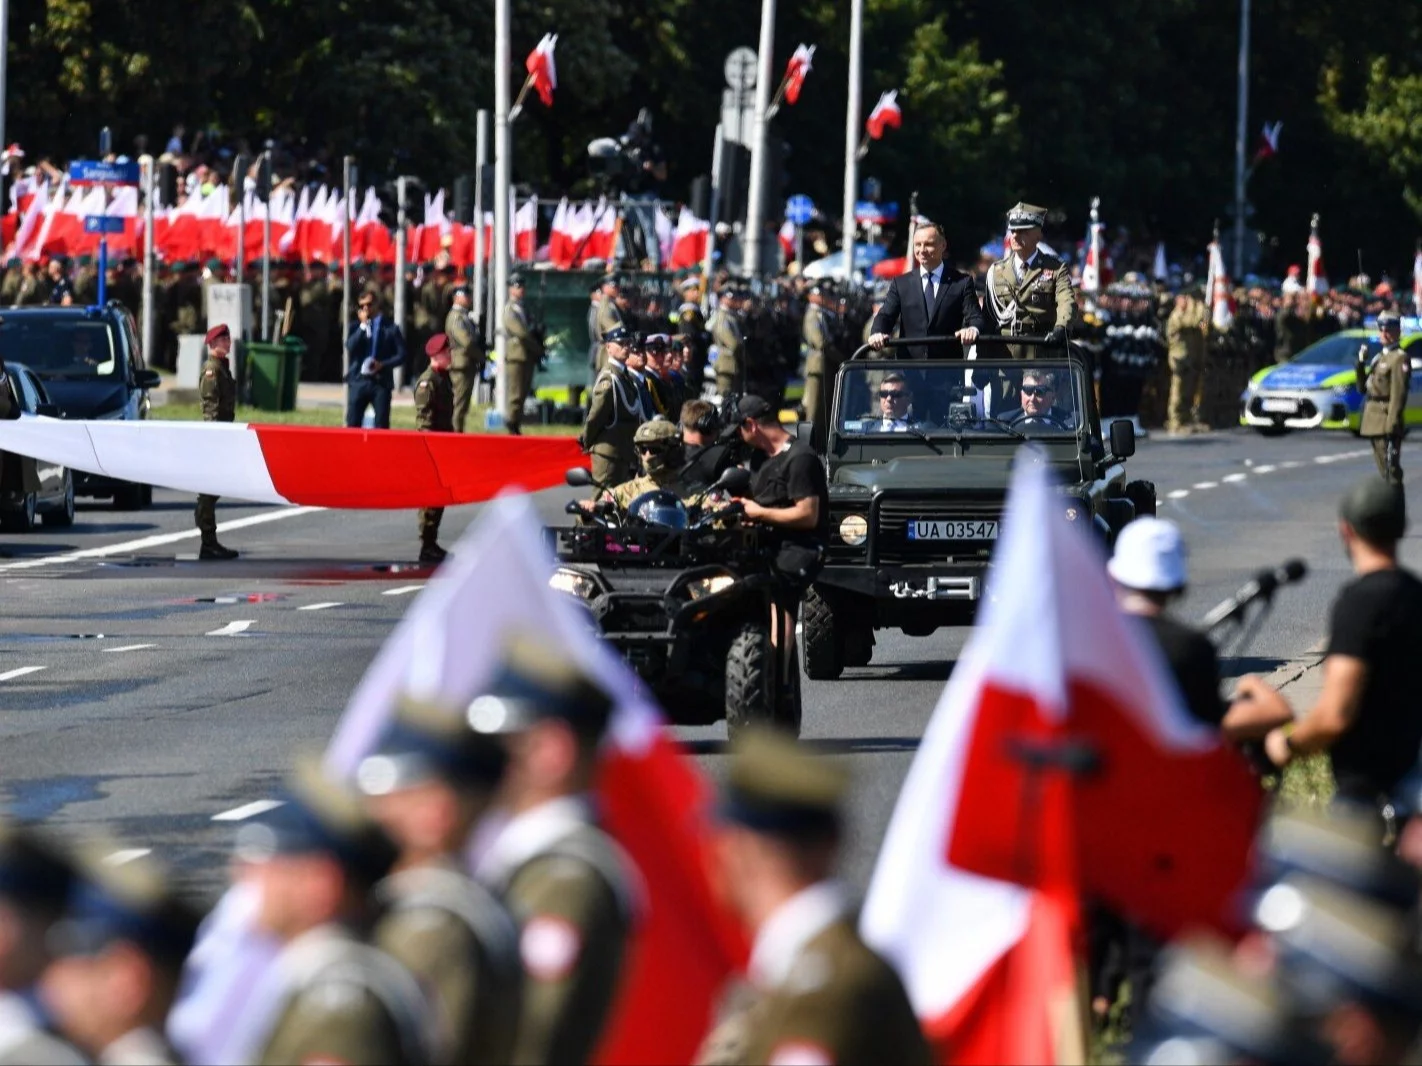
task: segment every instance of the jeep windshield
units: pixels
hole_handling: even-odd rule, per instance
[[[982,360],[947,363],[868,361],[846,365],[839,379],[837,435],[883,438],[893,434],[917,437],[993,436],[1006,440],[1077,436],[1086,416],[1085,377],[1080,365],[1058,360]]]
[[[6,360],[24,364],[42,378],[82,379],[119,376],[120,368],[110,325],[106,322],[79,317],[39,315],[6,315],[0,322],[0,355]]]

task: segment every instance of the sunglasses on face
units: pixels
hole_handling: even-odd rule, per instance
[[[1030,396],[1053,394],[1055,390],[1049,387],[1043,386],[1027,386],[1023,385],[1020,390],[1023,395]]]
[[[903,399],[910,394],[902,390],[880,390],[877,395],[881,398]]]
[[[658,454],[665,450],[665,447],[661,445],[654,445],[642,444],[636,446],[637,452],[642,455]]]

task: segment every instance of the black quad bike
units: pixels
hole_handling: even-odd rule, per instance
[[[779,547],[772,532],[744,520],[738,503],[689,507],[671,491],[652,491],[637,497],[624,509],[609,501],[598,501],[589,514],[572,501],[567,512],[579,518],[578,524],[548,530],[559,565],[549,584],[585,606],[602,637],[616,647],[658,699],[671,721],[686,725],[708,725],[724,719],[732,736],[751,723],[772,724],[798,734],[800,719],[800,674],[794,648],[775,639],[775,604],[796,596],[773,564]],[[721,477],[717,487],[727,495],[745,495],[745,471],[733,469]],[[570,470],[566,481],[577,488],[593,485],[587,470]]]

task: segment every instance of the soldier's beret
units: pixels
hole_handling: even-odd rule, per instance
[[[469,786],[491,789],[500,782],[507,764],[507,748],[496,738],[475,732],[457,709],[406,699],[398,705],[397,713],[373,753],[359,764],[356,776],[357,785],[366,795],[383,795],[434,779],[442,780],[456,787]]]
[[[488,735],[520,733],[539,721],[562,720],[586,741],[596,743],[606,728],[613,706],[610,695],[569,659],[552,648],[547,641],[520,634],[511,637],[504,646],[494,678],[468,706],[467,721],[476,732]]]
[[[628,346],[633,340],[635,335],[623,325],[618,325],[604,332],[601,339],[605,343],[615,343]]]
[[[57,906],[69,892],[74,873],[72,863],[59,849],[32,829],[0,821],[0,897],[30,903]]]
[[[785,733],[771,729],[744,730],[731,744],[731,764],[719,811],[723,819],[769,835],[799,836],[832,833],[837,830],[849,784],[848,768],[838,759],[809,754]]]
[[[228,325],[224,323],[210,328],[205,335],[205,343],[210,346],[223,337],[230,337],[230,331]]]
[[[92,846],[81,856],[76,880],[69,896],[64,918],[54,929],[51,940],[59,955],[94,955],[112,942],[134,943],[152,958],[175,971],[180,968],[194,944],[202,913],[172,889],[167,871],[154,859]]]
[[[1401,324],[1401,317],[1395,310],[1384,310],[1377,315],[1377,324],[1380,329],[1389,328],[1400,328]]]
[[[1365,541],[1386,543],[1395,542],[1402,537],[1407,527],[1405,496],[1401,487],[1392,485],[1378,477],[1369,475],[1365,477],[1346,494],[1340,505],[1340,515]]]
[[[1419,872],[1382,845],[1382,825],[1375,808],[1334,803],[1324,812],[1293,810],[1273,816],[1262,829],[1256,848],[1260,869],[1267,879],[1274,880],[1294,872],[1331,881],[1343,888],[1403,907],[1418,900]]]
[[[1020,230],[1040,228],[1044,225],[1047,211],[1044,207],[1018,202],[1008,213],[1008,228],[1014,230]]]
[[[432,357],[451,351],[451,345],[448,337],[445,333],[441,332],[433,335],[426,341],[425,352],[427,356]]]
[[[263,862],[282,855],[326,854],[335,859],[352,878],[369,887],[387,875],[396,858],[396,849],[380,827],[369,817],[358,794],[329,778],[314,759],[301,759],[281,792],[282,805],[254,819],[237,832],[236,857],[247,862]]]
[[[650,444],[667,442],[679,439],[679,434],[676,426],[666,419],[658,417],[641,424],[634,433],[634,444]]]

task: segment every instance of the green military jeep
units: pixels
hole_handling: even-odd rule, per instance
[[[957,361],[863,360],[864,349],[838,371],[826,449],[830,502],[830,535],[823,568],[804,598],[801,615],[804,668],[810,679],[837,679],[845,667],[866,666],[872,659],[875,629],[898,629],[911,636],[928,636],[941,626],[971,624],[984,589],[1014,462],[1024,447],[1034,447],[1059,475],[1062,519],[1093,527],[1107,545],[1133,517],[1155,513],[1155,487],[1147,481],[1128,481],[1124,462],[1136,449],[1132,424],[1117,420],[1104,442],[1087,362],[1076,352],[1041,350],[1041,358],[1029,361],[998,358]]]

